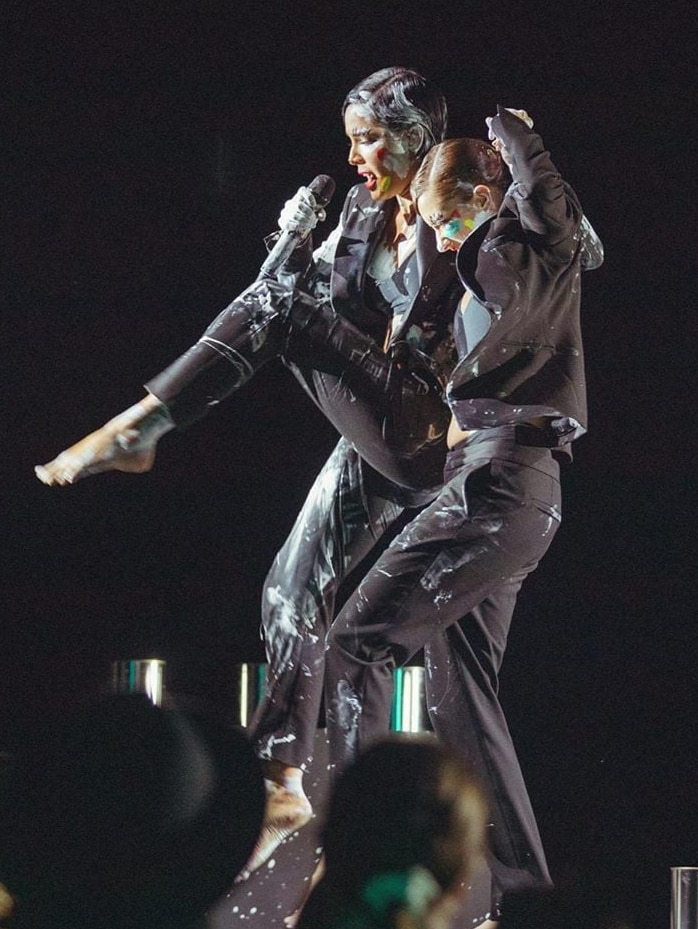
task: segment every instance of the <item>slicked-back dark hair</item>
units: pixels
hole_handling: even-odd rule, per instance
[[[402,67],[388,67],[375,72],[361,81],[346,95],[342,109],[342,117],[350,105],[362,106],[376,122],[396,134],[414,132],[416,139],[411,149],[416,158],[422,158],[430,148],[445,137],[447,126],[447,105],[444,97],[435,85],[416,71]]]

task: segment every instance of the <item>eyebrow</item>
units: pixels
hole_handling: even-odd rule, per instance
[[[460,219],[461,215],[456,207],[455,207],[447,217],[442,212],[438,211],[429,215],[427,219],[428,223],[433,227],[438,227],[454,219]]]

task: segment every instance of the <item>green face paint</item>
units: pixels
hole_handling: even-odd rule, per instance
[[[447,238],[456,240],[462,231],[464,226],[467,227],[472,228],[472,222],[467,219],[463,221],[459,218],[452,218],[445,223],[443,227],[443,233]]]

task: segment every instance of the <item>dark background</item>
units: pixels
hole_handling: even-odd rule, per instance
[[[347,164],[340,108],[346,90],[372,71],[393,63],[414,67],[439,84],[450,103],[450,134],[485,135],[484,120],[498,103],[527,109],[606,245],[605,266],[584,278],[584,314],[591,425],[565,478],[565,521],[548,556],[522,590],[501,686],[556,878],[573,877],[622,904],[634,926],[649,929],[668,923],[670,865],[698,865],[695,544],[695,151],[688,142],[695,117],[696,47],[692,6],[678,3],[445,2],[319,3],[99,2],[5,3],[0,8],[2,464],[0,690],[0,746],[9,746],[48,709],[62,708],[105,685],[113,659],[157,655],[167,659],[170,687],[225,712],[232,706],[235,665],[264,658],[257,627],[263,576],[336,437],[286,370],[276,364],[205,420],[160,442],[155,470],[143,476],[103,475],[68,488],[49,489],[35,480],[33,469],[143,395],[141,385],[194,341],[211,318],[255,276],[283,201],[320,172],[334,176],[339,190],[329,211],[328,231],[355,176]]]

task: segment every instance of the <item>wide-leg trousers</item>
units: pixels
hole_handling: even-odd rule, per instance
[[[480,431],[448,455],[443,488],[434,502],[421,511],[399,534],[364,577],[354,595],[345,604],[328,633],[326,661],[327,718],[331,763],[338,772],[372,741],[388,733],[394,669],[408,662],[419,649],[424,647],[428,711],[438,737],[463,752],[482,781],[490,804],[490,866],[496,897],[506,890],[551,882],[536,822],[514,747],[497,694],[499,674],[517,593],[525,577],[534,569],[549,546],[560,522],[559,466],[548,449],[517,445],[515,426]]]
[[[349,442],[341,438],[315,481],[287,539],[275,558],[264,584],[262,595],[262,630],[268,665],[265,691],[249,727],[259,756],[304,769],[311,763],[323,696],[325,664],[325,637],[334,617],[338,590],[343,580],[379,542],[383,535],[403,512],[403,506],[374,492],[364,479],[369,470]]]

